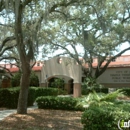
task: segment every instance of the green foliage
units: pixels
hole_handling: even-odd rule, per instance
[[[84,112],[82,116],[81,121],[84,126],[84,130],[104,130],[102,129],[109,130],[116,130],[118,129],[117,125],[119,120],[123,119],[125,120],[129,120],[130,114],[130,108],[129,111],[125,111],[125,109],[122,109],[124,108],[122,104],[122,108],[121,108],[115,105],[103,105],[101,106],[96,106],[98,107],[92,106],[91,106]]]
[[[37,105],[38,103],[38,108],[45,109],[53,109],[68,110],[81,110],[83,109],[77,106],[78,102],[78,99],[70,97],[58,97],[50,96],[46,96],[44,97],[39,97],[36,99]]]
[[[20,85],[21,73],[22,72],[18,72],[12,77],[11,82],[12,87],[16,87]]]
[[[90,93],[86,96],[83,98],[82,102],[78,103],[81,105],[86,106],[88,107],[92,105],[97,106],[99,106],[103,104],[109,104],[107,105],[115,103],[117,100],[116,100],[118,96],[119,96],[123,93],[122,92],[121,90],[116,90],[118,91],[115,91],[111,93],[106,94],[102,93],[97,93],[94,91]]]
[[[107,95],[108,91],[108,88],[102,87],[104,88],[97,88],[93,89],[96,91],[94,92],[101,93],[106,93]],[[82,84],[82,93],[81,91],[82,95],[88,95],[90,92],[90,90],[84,86]]]
[[[17,108],[18,99],[19,95],[20,89],[19,87],[15,87],[13,88],[8,88],[0,89],[0,106],[2,107],[13,108]],[[60,90],[59,92],[59,89],[57,88],[43,88],[37,87],[39,88],[33,87],[29,87],[28,98],[28,106],[32,106],[36,98],[40,96],[56,96],[60,93],[60,94],[64,94],[65,92],[66,91]]]
[[[38,87],[39,85],[39,81],[38,77],[35,73],[35,72],[32,71],[30,77],[30,86],[33,86]]]
[[[87,107],[85,112],[83,113],[81,121],[84,126],[84,130],[95,130],[93,129],[99,130],[106,129],[104,130],[109,130],[109,129],[113,130],[117,130],[117,126],[118,122],[120,119],[129,120],[130,112],[130,105],[127,103],[116,100],[118,96],[120,96],[122,94],[122,90],[118,89],[118,90],[111,93],[105,94],[98,94],[94,91],[84,98],[84,99],[81,103],[82,106],[86,105]]]
[[[0,93],[1,105],[3,107],[12,108],[16,108],[17,107],[19,92],[19,88],[11,88],[13,89],[10,88],[8,89],[0,89]]]
[[[42,96],[55,96],[59,95],[66,94],[66,92],[64,90],[56,88],[46,88],[40,87],[36,89],[36,98]]]
[[[18,99],[19,95],[20,89],[19,87],[14,87],[16,88],[8,88],[0,89],[0,106],[2,107],[13,108],[17,108]],[[34,102],[35,98],[35,88],[31,87],[30,89],[29,87],[28,102],[28,106],[32,106]]]
[[[64,84],[64,80],[60,78],[55,78],[53,83],[52,83],[50,87],[62,88],[63,89]]]
[[[36,87],[30,87],[28,93],[28,106],[33,106],[33,104],[36,98],[36,89],[37,91]]]
[[[115,101],[119,95],[120,96],[123,92],[119,89],[118,90],[113,92],[109,93],[101,98],[100,101],[104,101],[111,102]]]
[[[86,93],[93,92],[95,90],[100,91],[100,90],[102,87],[102,85],[98,83],[97,83],[96,79],[91,77],[87,77],[87,79],[86,77],[83,83],[82,82],[83,90],[87,91]],[[83,94],[85,94],[84,92]],[[85,90],[85,89],[86,89],[87,90]]]
[[[123,88],[122,90],[124,94],[124,95],[129,96],[130,96],[130,88]]]
[[[22,72],[20,72],[16,73],[12,78],[11,81],[12,87],[16,87],[20,85],[21,73]],[[32,71],[30,77],[30,86],[33,86],[38,87],[39,85],[39,81],[38,76],[35,74],[36,73]]]

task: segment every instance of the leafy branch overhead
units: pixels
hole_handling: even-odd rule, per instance
[[[130,17],[130,2],[126,0],[124,1],[118,0],[120,1],[98,1],[98,2],[93,0],[91,1],[82,1],[73,3],[73,4],[66,7],[61,7],[57,8],[57,6],[54,7],[56,7],[55,11],[60,13],[59,14],[54,12],[49,17],[56,20],[52,23],[48,23],[49,28],[46,28],[45,32],[43,33],[47,36],[48,35],[50,36],[46,38],[46,42],[51,44],[49,45],[54,47],[54,51],[56,47],[63,50],[63,53],[60,54],[63,55],[69,56],[73,58],[80,64],[82,64],[82,62],[80,62],[79,57],[83,57],[84,61],[84,63],[88,65],[89,69],[83,68],[85,74],[97,78],[104,72],[112,60],[119,56],[130,49],[130,47],[127,48],[121,51],[119,50],[119,46],[124,44],[125,42],[130,43],[130,27],[129,23]],[[94,57],[98,59],[98,61],[95,73],[93,76],[92,74],[95,68],[93,65],[93,61]],[[105,65],[102,64],[105,62]],[[59,15],[60,19],[58,17]]]

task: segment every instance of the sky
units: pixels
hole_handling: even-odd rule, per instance
[[[50,52],[48,56],[48,58],[47,56],[44,60],[47,60],[56,55],[63,53],[63,50],[59,50],[61,49],[58,50],[53,53]],[[127,43],[124,43],[120,46],[118,48],[119,51],[115,52],[115,54],[116,54],[129,47],[130,47],[130,44],[126,42]],[[77,46],[76,49],[77,49],[79,53],[83,51],[82,47],[81,46]],[[127,51],[121,55],[130,55],[130,50],[128,51]],[[41,52],[38,57],[38,60],[43,60],[42,56]],[[74,50],[69,46],[68,49],[72,51]],[[40,51],[42,51],[41,49]]]

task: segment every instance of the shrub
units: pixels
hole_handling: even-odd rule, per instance
[[[22,72],[19,72],[17,73],[12,77],[11,82],[12,87],[16,87],[20,85],[21,73]],[[38,87],[39,85],[39,80],[37,75],[32,71],[30,77],[30,85],[28,86],[33,86]]]
[[[20,72],[16,73],[12,78],[11,81],[11,85],[12,87],[16,87],[20,85],[21,73],[22,72]]]
[[[0,106],[2,107],[13,108],[17,108],[18,99],[20,90],[20,87],[17,87],[13,88],[6,88],[0,89]],[[55,88],[43,88],[29,87],[28,98],[28,106],[32,106],[36,98],[40,96],[56,96],[60,93],[64,93],[64,91],[63,90],[59,90]]]
[[[86,95],[94,91],[102,93],[108,93],[108,88],[103,87],[102,85],[98,83],[96,79],[91,77],[86,77],[88,78],[85,78],[84,82],[82,84],[82,94],[85,95]]]
[[[39,85],[39,81],[38,77],[35,73],[35,72],[32,71],[30,77],[30,86],[33,86],[38,87]]]
[[[123,105],[122,108],[118,108],[120,107],[113,105],[111,105],[107,106],[109,105],[96,106],[96,107],[92,105],[93,106],[91,106],[84,112],[82,116],[81,121],[84,126],[84,130],[104,130],[102,129],[109,130],[117,130],[118,128],[118,121],[122,119],[128,121],[130,116],[130,113],[127,111],[123,110]]]
[[[64,80],[60,78],[56,78],[53,80],[55,81],[50,84],[51,86],[49,87],[54,87],[63,89],[64,87]]]
[[[94,90],[98,93],[106,93],[107,95],[108,92],[108,88],[103,88],[105,87],[101,88],[95,88]],[[86,89],[83,85],[82,90],[82,95],[87,95],[91,92],[87,87]]]
[[[121,90],[119,89],[113,92],[109,93],[100,99],[100,101],[103,101],[112,102],[116,100],[118,96],[122,94]]]
[[[36,87],[31,87],[29,88],[28,97],[28,106],[33,106],[33,104],[36,98],[36,89],[37,91]]]
[[[2,104],[1,103],[2,107],[12,108],[16,108],[17,107],[19,92],[19,88],[11,88],[13,89],[9,88],[8,89],[6,88],[0,90],[1,91],[1,95],[0,96]]]
[[[83,81],[82,85],[86,90],[87,88],[89,92],[92,92],[97,89],[102,88],[102,85],[97,82],[95,78],[90,77],[86,77],[88,78],[85,78],[84,83]]]
[[[39,97],[36,99],[37,105],[38,103],[38,108],[45,109],[54,109],[69,110],[81,110],[81,108],[77,107],[78,101],[76,98],[68,97],[56,97],[50,96],[46,96],[44,97]]]
[[[130,96],[130,88],[126,88],[122,89],[122,90],[126,96]]]
[[[13,108],[17,108],[18,99],[19,95],[20,89],[19,87],[14,87],[16,88],[8,88],[0,89],[0,106],[2,107]],[[35,88],[29,88],[28,101],[28,106],[29,106],[33,105],[35,98]]]
[[[66,93],[64,90],[56,88],[50,88],[40,87],[36,89],[36,98],[42,96],[55,96],[63,94],[67,94]]]

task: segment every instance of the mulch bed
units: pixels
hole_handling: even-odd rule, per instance
[[[81,123],[81,118],[82,112],[78,111],[72,111],[54,110],[48,110],[40,109],[36,109],[34,110],[29,110],[27,115],[13,114],[4,119],[5,120],[0,121],[0,130],[82,130],[83,128],[82,124]]]

